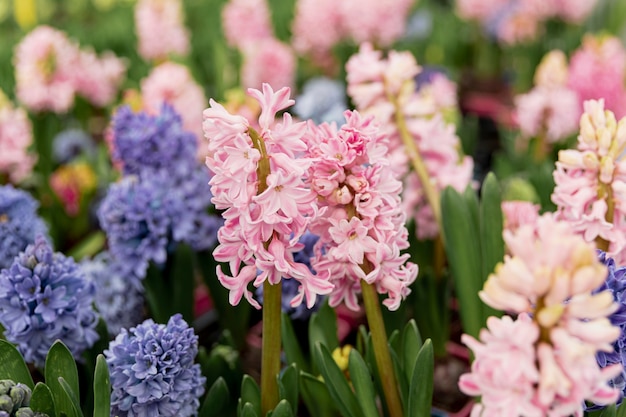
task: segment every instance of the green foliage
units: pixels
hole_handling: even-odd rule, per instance
[[[5,340],[0,339],[0,379],[8,379],[25,384],[32,389],[34,388],[34,382],[26,364],[22,356],[14,345]]]

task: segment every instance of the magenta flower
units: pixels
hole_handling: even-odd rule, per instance
[[[328,294],[333,287],[326,277],[314,276],[306,265],[294,261],[294,252],[303,248],[298,243],[316,212],[315,194],[308,189],[302,178],[311,162],[310,158],[300,157],[307,148],[303,139],[306,129],[305,122],[294,123],[289,113],[284,113],[282,121],[275,120],[276,113],[292,105],[288,87],[275,91],[266,83],[262,91],[251,89],[247,92],[260,103],[261,111],[258,121],[259,131],[251,127],[253,123],[242,117],[228,113],[224,107],[210,99],[210,108],[205,110],[203,128],[207,139],[209,139],[207,165],[214,174],[210,182],[215,207],[224,210],[225,223],[218,233],[219,244],[213,253],[216,260],[229,263],[231,276],[218,267],[217,274],[220,281],[230,292],[229,301],[236,305],[244,296],[254,307],[261,308],[248,287],[250,283],[259,288],[266,280],[274,285],[284,279],[296,279],[301,286],[290,304],[297,306],[305,299],[308,308],[313,307],[317,295]],[[232,163],[244,169],[234,171]]]

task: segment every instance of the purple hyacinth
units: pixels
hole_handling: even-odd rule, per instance
[[[345,121],[344,112],[347,108],[346,91],[345,85],[339,81],[324,77],[316,77],[306,82],[303,88],[303,93],[297,98],[294,107],[294,113],[302,119],[310,119],[317,123],[328,122],[335,122],[342,125]]]
[[[206,250],[215,244],[217,232],[222,220],[207,213],[211,198],[208,187],[209,173],[198,165],[197,170],[182,178],[171,177],[166,171],[144,172],[137,176],[129,176],[111,186],[98,211],[99,222],[108,239],[110,252],[117,262],[126,268],[124,272],[133,274],[137,279],[132,282],[137,289],[142,288],[139,280],[143,278],[151,261],[162,265],[167,259],[167,254],[177,242],[189,244],[195,250]]]
[[[29,194],[22,190],[17,189],[10,185],[0,186],[0,269],[7,268],[13,263],[14,258],[30,244],[34,242],[37,235],[47,236],[47,228],[44,222],[38,216],[36,212],[38,205],[37,201]]]
[[[198,351],[198,338],[179,313],[169,319],[167,325],[157,324],[150,319],[129,330],[123,329],[104,352],[109,368],[112,388],[111,405],[111,414],[122,417],[147,416],[196,416],[200,404],[198,399],[205,393],[204,385],[206,378],[201,375],[200,364],[193,364]]]
[[[108,252],[102,252],[92,259],[88,259],[81,262],[82,269],[88,279],[93,281],[96,289],[95,304],[98,311],[105,322],[110,335],[115,336],[124,328],[129,328],[141,322],[143,318],[143,307],[144,299],[141,291],[128,285],[126,276],[122,272],[122,268],[113,260]]]
[[[134,113],[129,106],[121,106],[115,114],[112,121],[112,135],[113,147],[112,156],[114,160],[121,162],[124,175],[138,174],[143,171],[166,170],[170,175],[180,177],[188,174],[196,160],[197,142],[195,135],[184,130],[181,118],[172,107],[164,103],[158,115],[150,115],[144,112]]]
[[[605,367],[609,365],[618,363],[626,367],[626,266],[616,267],[614,259],[608,257],[605,252],[598,250],[598,259],[608,267],[608,274],[604,284],[594,291],[595,293],[606,290],[610,290],[613,294],[615,302],[619,305],[618,310],[612,314],[609,318],[612,324],[619,327],[622,331],[619,337],[613,344],[614,352],[608,352],[599,351],[596,356],[600,366]],[[626,394],[626,369],[619,376],[610,381],[610,385],[620,389],[621,396],[617,403],[620,404]]]
[[[92,307],[95,288],[93,284],[86,279],[80,267],[74,260],[59,253],[53,253],[49,244],[42,236],[38,236],[35,241],[16,257],[10,268],[0,271],[0,322],[6,329],[4,334],[7,340],[17,345],[25,360],[43,367],[47,351],[58,338],[65,344],[75,357],[79,358],[82,352],[93,345],[99,337],[95,329],[99,317]]]

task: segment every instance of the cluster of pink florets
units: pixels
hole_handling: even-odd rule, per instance
[[[16,93],[19,101],[28,109],[34,111],[50,111],[58,113],[65,113],[72,107],[76,93],[82,96],[98,107],[108,106],[116,97],[119,87],[125,76],[126,64],[110,52],[98,56],[90,49],[82,50],[62,32],[49,26],[39,26],[27,35],[16,47],[15,54]]]
[[[21,181],[31,173],[37,157],[28,151],[33,141],[32,126],[27,114],[23,108],[14,107],[12,103],[6,99],[0,90],[0,150],[0,176],[7,175],[10,181],[15,183]]]
[[[379,293],[389,295],[383,302],[391,311],[397,309],[402,301],[410,292],[409,286],[417,277],[417,266],[407,261],[410,255],[399,252],[408,247],[407,231],[404,225],[406,217],[401,207],[400,195],[403,184],[393,176],[387,157],[387,140],[371,117],[364,118],[356,112],[347,111],[345,124],[338,129],[333,125],[310,126],[309,133],[306,137],[311,158],[314,162],[309,168],[307,182],[316,194],[322,215],[313,219],[310,226],[312,232],[320,236],[317,253],[311,263],[320,276],[324,277],[335,285],[329,299],[329,305],[335,306],[343,302],[352,310],[359,310],[358,296],[361,280],[375,285]]]
[[[444,119],[445,105],[454,105],[455,101],[449,98],[449,84],[445,85],[447,101],[436,101],[431,91],[416,90],[414,78],[421,70],[412,54],[405,52],[390,51],[386,60],[380,51],[374,50],[370,44],[363,44],[358,54],[354,55],[347,63],[348,92],[359,111],[367,115],[374,115],[389,139],[389,155],[390,165],[396,176],[405,180],[404,206],[410,218],[414,218],[417,224],[417,234],[420,239],[435,237],[438,233],[438,227],[432,209],[426,199],[423,185],[415,172],[409,172],[410,153],[402,141],[400,127],[397,122],[399,112],[405,122],[405,127],[415,143],[428,171],[430,184],[439,192],[449,185],[459,191],[464,191],[471,181],[473,166],[472,157],[460,156],[460,141],[455,132],[455,126]]]
[[[138,52],[145,60],[161,60],[166,58],[171,54],[185,56],[189,50],[189,33],[183,23],[184,18],[182,0],[139,0],[135,8],[135,23],[138,40]]]
[[[568,223],[555,220],[551,214],[540,216],[533,224],[524,224],[515,231],[504,231],[504,239],[510,253],[489,277],[480,296],[485,303],[494,308],[518,315],[516,319],[506,316],[501,318],[489,317],[486,328],[480,332],[480,342],[467,334],[462,337],[463,342],[471,348],[475,356],[470,373],[463,375],[459,383],[461,390],[471,396],[481,396],[481,403],[476,405],[473,415],[488,416],[561,416],[582,415],[585,399],[602,406],[615,402],[620,391],[607,383],[622,372],[621,364],[600,369],[595,356],[598,351],[613,351],[612,343],[620,336],[620,328],[612,325],[607,317],[617,309],[610,291],[592,294],[605,280],[607,269],[597,258],[594,246],[572,231]]]

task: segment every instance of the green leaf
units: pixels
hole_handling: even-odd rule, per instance
[[[73,413],[74,416],[83,417],[83,415],[77,395],[68,382],[62,377],[58,377],[58,381],[62,389],[67,397],[69,398]]]
[[[407,417],[415,417],[428,416],[432,407],[433,384],[434,372],[434,355],[431,341],[427,340],[421,349],[416,360],[411,381],[409,392],[408,408]]]
[[[220,376],[213,384],[210,388],[199,412],[199,417],[222,417],[224,414],[230,398],[228,387],[223,377]]]
[[[105,358],[101,353],[97,356],[94,377],[93,393],[94,391],[94,406],[93,417],[110,417],[111,386],[109,372]]]
[[[256,407],[253,404],[249,403],[245,403],[241,409],[241,413],[238,413],[239,417],[260,417],[260,411],[257,411]]]
[[[194,293],[195,283],[194,272],[195,256],[194,252],[189,245],[183,244],[178,244],[172,261],[173,263],[170,277],[168,277],[168,282],[171,294],[174,309],[173,313],[181,313],[184,319],[190,324],[194,318]]]
[[[294,414],[295,415],[293,411],[292,406],[287,400],[283,399],[278,403],[271,416],[274,417],[294,417]]]
[[[626,402],[621,402],[623,403],[618,406],[616,406],[616,417],[626,417]]]
[[[337,415],[336,411],[336,407],[332,400],[324,383],[311,374],[301,371],[300,374],[300,389],[304,403],[309,411],[309,415],[314,416],[323,416],[325,417]]]
[[[359,353],[355,349],[351,349],[349,357],[349,364],[350,378],[354,386],[356,397],[362,409],[364,417],[379,417],[375,399],[376,399],[376,395],[370,371],[367,365]]]
[[[320,309],[311,315],[309,326],[309,336],[310,350],[312,353],[315,349],[315,344],[319,342],[323,344],[329,349],[334,349],[339,346],[337,331],[337,321],[335,311],[328,305],[328,301],[325,301]]]
[[[46,414],[50,417],[56,417],[55,406],[53,396],[48,386],[41,382],[38,382],[35,386],[33,390],[30,403],[30,407],[33,411]],[[110,416],[110,410],[109,413]]]
[[[324,379],[325,384],[331,397],[341,413],[343,417],[363,417],[359,404],[354,394],[350,388],[342,372],[337,365],[326,347],[318,341],[315,346],[314,355],[314,359]]]
[[[80,396],[78,374],[75,360],[71,353],[61,341],[57,340],[50,349],[46,357],[44,374],[46,383],[50,389],[54,399],[57,415],[62,416],[63,412],[69,417],[76,415],[71,399],[66,393],[58,379],[62,378],[72,391],[78,396]]]
[[[411,373],[416,359],[423,343],[417,326],[415,320],[411,319],[406,325],[402,333],[402,343],[401,360],[407,381],[411,381]]]
[[[157,323],[166,323],[170,316],[168,305],[171,305],[172,294],[170,294],[165,281],[164,271],[157,266],[152,262],[150,262],[144,281],[145,295],[146,299],[151,315]]]
[[[283,313],[281,319],[283,349],[286,355],[287,363],[291,364],[295,363],[299,369],[308,372],[310,367],[305,358],[295,333],[291,319],[287,314]]]
[[[5,340],[0,339],[0,379],[8,379],[25,384],[32,389],[34,388],[34,382],[27,366],[22,356],[15,346]]]
[[[254,410],[257,415],[261,416],[261,394],[260,389],[257,383],[253,378],[248,375],[244,375],[241,386],[241,399],[244,405],[250,404],[254,406]]]
[[[298,370],[296,364],[292,364],[286,368],[278,378],[279,392],[279,398],[285,400],[293,406],[293,415],[297,415],[297,410],[299,394],[298,380],[299,376]]]
[[[614,404],[612,404],[608,406],[601,412],[600,417],[616,417],[616,405]]]
[[[486,178],[483,184],[481,196],[480,213],[480,238],[482,254],[482,285],[494,270],[496,265],[503,260],[505,252],[505,247],[502,235],[503,227],[503,215],[501,207],[502,201],[500,188],[497,179],[493,173],[489,173]],[[484,305],[483,308],[483,322],[490,316],[495,315],[499,316],[502,314],[494,309]]]
[[[474,205],[472,198],[465,198],[452,188],[448,187],[442,192],[442,214],[447,256],[458,296],[462,326],[464,331],[476,338],[484,323],[482,315],[483,308],[482,303],[478,296],[478,292],[482,289],[481,249],[476,243],[479,228],[474,217]]]

